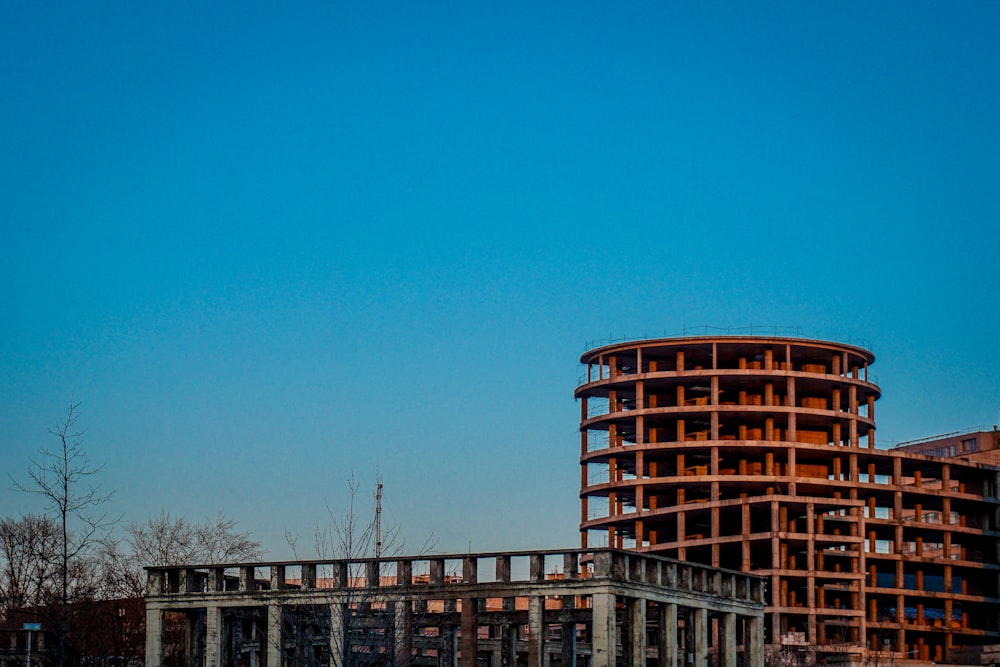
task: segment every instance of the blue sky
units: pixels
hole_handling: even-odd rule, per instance
[[[578,408],[572,396],[586,342],[605,337],[679,334],[694,327],[797,327],[802,334],[870,344],[878,358],[873,371],[884,392],[876,412],[882,443],[996,423],[1000,406],[996,252],[1000,214],[1000,6],[995,3],[628,3],[297,3],[43,3],[7,2],[0,30],[0,467],[20,476],[75,390],[88,430],[87,445],[127,522],[161,510],[199,520],[222,509],[282,558],[286,528],[308,543],[328,504],[341,509],[351,470],[366,488],[380,468],[387,516],[414,545],[433,531],[442,550],[564,546],[578,543]],[[0,515],[30,511],[34,501],[5,487],[0,492]]]

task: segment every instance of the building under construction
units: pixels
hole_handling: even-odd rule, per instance
[[[977,648],[999,643],[1000,432],[956,433],[877,450],[875,405],[881,391],[868,375],[875,356],[862,347],[796,338],[722,336],[647,340],[607,345],[583,354],[587,374],[575,392],[581,403],[581,549],[467,554],[370,557],[333,560],[150,567],[146,603],[146,665],[391,667],[755,667],[817,662],[875,666],[900,661],[990,663]]]
[[[876,449],[875,404],[881,390],[868,376],[875,355],[862,347],[798,338],[707,336],[634,341],[594,348],[581,356],[587,375],[575,392],[581,403],[581,536],[583,547],[621,547],[768,577],[765,635],[770,650],[802,651],[821,661],[876,658],[934,661],[956,660],[963,648],[1000,642],[998,623],[998,520],[1000,477],[997,433],[958,434],[890,449]]]

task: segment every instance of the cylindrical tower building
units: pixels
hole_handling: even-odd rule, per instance
[[[874,354],[857,346],[800,338],[732,336],[647,339],[604,346],[585,352],[586,379],[575,391],[581,402],[581,537],[583,545],[632,549],[770,576],[767,633],[771,644],[823,647],[840,653],[889,649],[897,657],[939,659],[954,647],[998,637],[996,623],[971,621],[963,606],[985,611],[997,594],[996,538],[982,538],[997,525],[996,469],[875,448],[875,402],[881,391],[868,377]],[[982,545],[974,562],[953,546],[958,543]],[[941,591],[932,614],[926,613],[929,581]],[[951,592],[962,590],[959,603]]]

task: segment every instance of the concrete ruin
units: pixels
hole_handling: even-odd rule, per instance
[[[292,665],[367,666],[434,665],[444,667],[614,667],[709,667],[764,667],[764,577],[611,548],[465,554],[148,568],[146,667],[173,665],[284,667]]]

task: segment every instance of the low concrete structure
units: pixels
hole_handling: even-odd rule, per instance
[[[577,549],[382,558],[148,568],[146,667],[174,664],[279,667],[290,665],[438,665],[446,667],[577,667],[708,666],[709,655],[719,667],[764,667],[764,577],[677,561],[658,556],[610,549]]]

